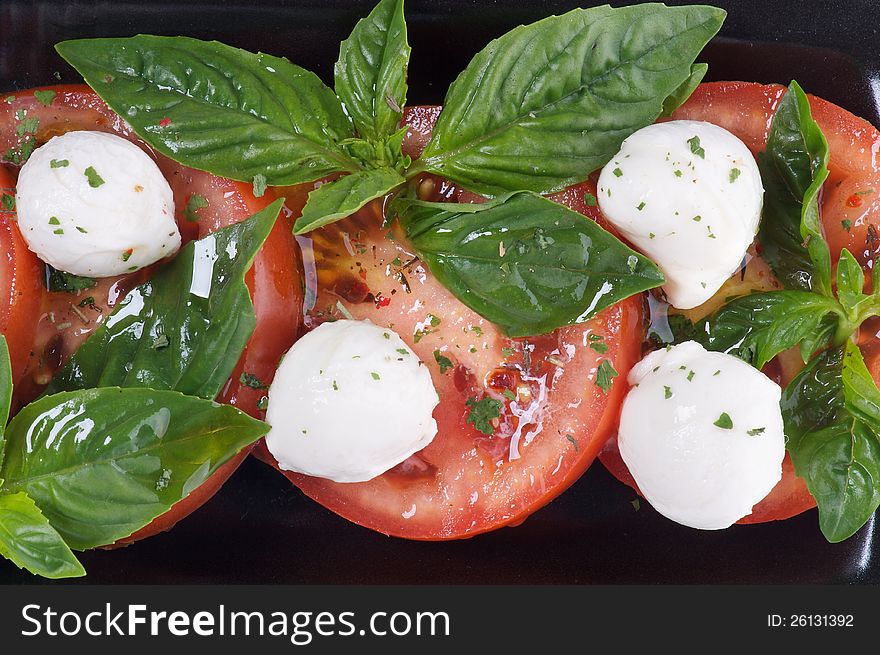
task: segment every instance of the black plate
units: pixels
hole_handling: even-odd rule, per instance
[[[819,533],[815,510],[785,522],[709,532],[693,531],[663,519],[644,503],[636,512],[633,492],[612,479],[598,463],[564,495],[518,527],[452,543],[420,543],[387,538],[344,521],[304,497],[280,475],[251,459],[211,502],[172,531],[120,551],[83,553],[89,583],[793,583],[880,583],[880,565],[874,556],[874,520],[847,542],[830,546]],[[240,47],[283,55],[329,80],[339,44],[359,17],[369,12],[374,0],[326,0],[225,2],[35,2],[3,0],[0,6],[0,90],[35,86],[79,79],[51,50],[55,42],[72,37],[132,35],[139,32],[215,38]],[[794,77],[808,90],[879,124],[880,80],[877,76],[880,47],[872,28],[876,18],[876,0],[829,2],[747,0],[715,2],[731,12],[722,33],[701,57],[710,64],[709,78],[788,83]],[[589,2],[409,0],[407,10],[412,52],[410,103],[438,103],[450,81],[488,41],[516,25]],[[41,582],[0,564],[0,583]]]

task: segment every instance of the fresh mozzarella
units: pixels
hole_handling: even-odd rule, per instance
[[[725,129],[705,122],[681,120],[649,125],[625,139],[620,150],[602,170],[598,183],[598,201],[603,214],[634,245],[659,265],[668,280],[663,288],[670,303],[677,308],[693,308],[708,300],[739,267],[758,228],[762,206],[763,188],[757,164],[745,144]]]
[[[53,138],[34,151],[21,170],[17,185],[16,200],[19,227],[30,249],[41,259],[57,269],[77,275],[93,277],[110,277],[140,269],[176,252],[182,240],[174,218],[173,192],[155,162],[142,150],[127,140],[112,134],[92,131],[74,131]]]
[[[643,495],[657,511],[676,522],[699,529],[722,529],[751,513],[754,505],[764,498],[780,479],[784,451],[783,423],[779,403],[782,390],[757,369],[730,355],[707,351],[697,342],[686,342],[673,347],[652,352],[631,370],[628,381],[632,386],[623,404],[618,437],[620,453]]]
[[[282,469],[341,482],[359,482],[369,480],[392,468],[429,444],[437,433],[437,425],[431,414],[439,400],[428,369],[395,332],[366,321],[341,320],[323,324],[301,338],[282,359],[268,393],[267,421],[271,427],[265,442]]]

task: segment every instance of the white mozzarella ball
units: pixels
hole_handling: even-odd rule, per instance
[[[20,230],[30,249],[41,259],[57,269],[77,275],[93,277],[110,277],[137,270],[175,253],[180,248],[181,238],[174,216],[173,193],[157,165],[144,151],[124,138],[108,133],[92,131],[74,131],[53,138],[35,150],[20,171],[16,193],[16,204]]]
[[[755,159],[742,141],[725,129],[706,122],[680,120],[654,124],[639,130],[624,140],[620,150],[602,170],[598,183],[598,201],[603,214],[625,237],[659,266],[668,280],[663,288],[671,305],[684,309],[693,308],[707,301],[738,268],[758,229],[763,202],[763,186]]]
[[[394,331],[366,321],[341,320],[322,324],[301,338],[282,359],[269,390],[266,420],[271,426],[265,444],[283,469],[342,482],[359,482],[369,480],[389,470],[429,444],[437,433],[437,425],[431,413],[439,400],[428,369]]]
[[[643,495],[658,512],[679,523],[699,529],[724,529],[751,513],[753,507],[769,493],[780,479],[785,450],[779,386],[746,362],[726,354],[707,351],[697,342],[686,342],[670,348],[653,351],[634,367],[629,374],[630,390],[623,403],[618,438],[620,453]]]

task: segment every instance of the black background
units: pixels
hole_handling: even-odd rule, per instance
[[[697,532],[665,520],[643,502],[638,512],[631,504],[635,494],[612,479],[598,463],[564,495],[519,526],[456,543],[418,543],[387,538],[348,523],[305,498],[280,475],[251,459],[211,502],[172,531],[123,550],[82,554],[90,583],[526,584],[637,583],[880,583],[880,567],[874,555],[874,520],[848,542],[830,546],[819,533],[815,510],[783,523],[736,527],[720,532]],[[0,0],[0,91],[37,85],[78,79],[51,49],[54,42],[73,37],[130,35],[141,32],[215,38],[240,47],[285,56],[329,80],[339,44],[374,1],[140,2],[27,2]],[[709,78],[788,83],[794,77],[807,89],[877,123],[880,101],[878,7],[872,0],[841,2],[744,1],[715,3],[731,12],[721,33],[700,58],[710,64]],[[412,54],[410,103],[439,103],[449,82],[488,41],[516,25],[589,2],[504,2],[456,0],[408,0],[407,13]],[[0,564],[0,583],[44,582]]]

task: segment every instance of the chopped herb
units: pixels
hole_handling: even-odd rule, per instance
[[[592,207],[597,206],[597,197],[588,192],[584,194],[584,200],[587,206]]]
[[[90,187],[97,188],[104,184],[105,182],[103,179],[92,166],[85,169],[84,174],[87,177]]]
[[[332,383],[332,388],[334,391],[338,391],[339,388],[338,387],[336,380],[333,380]]]
[[[60,225],[60,221],[57,217],[53,216],[49,218],[48,223],[48,224],[53,225]]]
[[[156,349],[160,349],[169,346],[170,342],[168,338],[164,333],[160,333],[153,339],[151,348]]]
[[[470,329],[473,332],[478,336],[482,336],[483,335],[483,331],[481,327],[477,326],[471,326]]]
[[[239,382],[243,385],[252,389],[265,389],[270,386],[264,383],[256,376],[250,373],[244,372],[240,375]]]
[[[639,511],[641,506],[640,501],[640,499],[636,498],[630,502],[634,510],[634,511],[638,512]]]
[[[642,211],[646,205],[647,204],[643,201],[636,207],[638,211]]]
[[[515,349],[511,347],[502,347],[501,352],[502,356],[506,358],[510,357],[515,353]]]
[[[435,360],[440,367],[440,373],[445,374],[449,370],[455,366],[450,359],[442,354],[440,350],[435,350],[433,353]]]
[[[516,394],[514,394],[514,392],[509,389],[504,389],[503,393],[504,397],[508,398],[509,400],[514,401],[516,400]]]
[[[677,169],[677,170],[674,171],[674,175],[677,177],[682,177],[682,171]]]
[[[56,95],[56,91],[52,90],[35,90],[33,93],[34,98],[43,105],[47,107],[51,105]]]
[[[374,371],[370,373],[372,374],[371,375],[372,379],[377,381],[380,380],[380,374]]]
[[[56,159],[52,159],[50,162],[50,168],[54,169],[66,167],[69,165],[69,160],[65,159],[60,160]]]
[[[398,267],[402,265],[402,262],[399,256],[392,260],[391,264]]]
[[[267,188],[267,177],[263,174],[256,174],[253,179],[253,192],[254,196],[259,197],[263,196]]]
[[[474,397],[470,397],[466,402],[466,406],[470,408],[465,422],[472,424],[477,430],[486,435],[491,435],[495,432],[491,421],[501,416],[502,403],[495,398],[485,397],[478,401]]]
[[[28,135],[32,135],[36,133],[39,127],[39,119],[34,117],[25,119],[22,115],[19,123],[15,128],[15,133],[18,138],[22,138]]]
[[[733,429],[733,423],[731,417],[724,411],[719,417],[713,424],[718,427],[724,429]]]
[[[741,172],[738,168],[732,168],[730,171],[729,177],[729,181],[730,183],[734,183],[739,176],[740,176]]]
[[[669,399],[673,396],[673,392],[669,386],[664,386],[664,397],[665,399]]]
[[[64,232],[63,228],[60,228],[53,230],[53,234],[58,235],[63,235],[64,233]]]
[[[201,209],[208,207],[208,201],[204,196],[197,193],[194,193],[190,195],[183,213],[185,220],[192,222],[197,222],[199,219],[197,212]]]
[[[718,376],[721,372],[720,368],[718,371],[717,369],[713,375],[714,376]]]
[[[650,232],[648,236],[649,236],[649,239],[654,239],[656,235],[652,232]]]
[[[747,431],[747,435],[750,436],[754,436],[759,435],[765,432],[766,428],[762,427],[758,428],[754,428]]]
[[[15,196],[8,194],[4,193],[0,199],[0,207],[5,211],[14,211],[16,205]]]
[[[88,231],[84,228],[80,226],[76,226],[76,229],[81,233],[88,233]]]
[[[427,314],[426,320],[430,328],[427,326],[421,329],[416,330],[413,337],[415,343],[419,343],[422,338],[437,331],[437,327],[441,324],[441,319],[432,314]]]
[[[266,411],[268,407],[268,400],[269,402],[268,396],[264,395],[259,400],[257,404],[257,409],[262,411]]]
[[[693,217],[692,220],[696,222],[700,222],[701,220],[701,216],[699,215],[697,215]]]
[[[78,303],[78,307],[82,308],[88,306],[89,308],[96,309],[95,304],[95,300],[93,296],[88,296],[82,300]]]
[[[386,340],[390,339],[390,334],[387,332],[383,332],[383,336]]]
[[[410,351],[408,349],[404,348],[400,348],[396,349],[396,352],[402,355],[409,355]]]
[[[17,96],[11,95],[10,95],[5,98],[5,102],[8,104],[10,104],[15,101],[16,97]]]
[[[72,293],[93,288],[97,285],[97,281],[92,278],[78,276],[57,270],[47,264],[45,267],[45,274],[44,283],[48,291]],[[94,298],[91,302],[86,304],[94,305]]]
[[[695,372],[692,370],[690,370],[687,376],[687,379],[689,382],[692,381],[695,375]]]
[[[686,141],[689,144],[691,152],[695,155],[701,158],[705,159],[705,150],[701,147],[700,140],[698,136],[694,136]]]
[[[845,219],[841,221],[841,223],[842,227],[848,231],[850,231],[852,224],[851,220]]]
[[[575,450],[576,453],[580,452],[579,451],[579,446],[577,440],[570,434],[566,434],[565,437],[573,446]]]
[[[607,395],[608,392],[612,385],[612,379],[620,374],[615,369],[611,361],[607,359],[603,359],[598,368],[594,385],[598,387]]]
[[[133,249],[128,249],[121,254],[121,258],[123,262],[128,262],[131,257],[133,253]]]
[[[615,176],[617,177],[621,177],[623,174],[622,170],[618,167],[612,171]]]

